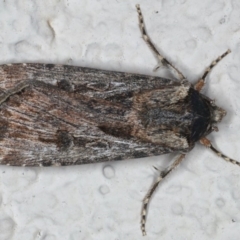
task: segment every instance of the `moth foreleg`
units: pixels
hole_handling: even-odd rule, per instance
[[[205,80],[210,71],[212,70],[214,66],[216,66],[218,62],[222,60],[225,56],[231,52],[230,50],[227,50],[225,53],[220,56],[210,64],[210,65],[205,71],[203,75],[197,82],[194,87],[196,90],[200,92],[204,86],[205,84]]]
[[[142,36],[145,41],[149,46],[156,56],[159,61],[164,65],[167,65],[173,68],[178,74],[180,80],[186,79],[185,78],[181,72],[175,67],[165,58],[160,54],[152,42],[146,31],[146,30],[142,13],[139,4],[137,4],[136,7],[138,13],[139,21],[139,25],[142,35]],[[160,67],[158,66],[155,70],[156,70]]]
[[[146,222],[146,217],[148,205],[151,198],[156,189],[161,181],[170,173],[181,163],[185,156],[185,154],[181,154],[181,155],[177,157],[177,158],[173,163],[173,164],[169,166],[166,170],[162,171],[161,171],[160,175],[157,179],[155,183],[153,184],[148,193],[145,197],[143,201],[143,205],[141,215],[141,228],[143,236],[147,235],[146,234],[145,226]]]

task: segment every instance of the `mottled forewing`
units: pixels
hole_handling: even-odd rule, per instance
[[[150,140],[144,125],[139,118],[141,112],[145,106],[139,102],[148,100],[150,104],[161,104],[151,101],[152,95],[148,92],[155,90],[154,94],[160,94],[161,89],[169,88],[165,101],[172,99],[172,95],[181,88],[186,92],[188,88],[177,82],[166,79],[125,73],[113,72],[69,66],[44,64],[15,64],[11,65],[1,65],[0,71],[0,164],[32,166],[71,165],[143,157],[171,152],[176,150],[176,148]],[[187,150],[189,146],[182,146],[182,150]]]

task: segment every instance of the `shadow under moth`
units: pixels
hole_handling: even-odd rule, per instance
[[[184,157],[194,146],[197,141],[205,145],[227,161],[240,165],[237,161],[230,159],[216,150],[206,136],[217,129],[216,124],[220,122],[226,113],[223,109],[215,105],[213,101],[201,93],[206,78],[211,69],[224,57],[230,52],[229,50],[215,60],[206,70],[202,77],[195,85],[191,85],[179,70],[158,52],[146,32],[140,7],[136,5],[139,23],[143,38],[153,51],[160,63],[169,67],[176,73],[179,79],[178,81],[164,78],[120,72],[106,71],[75,66],[31,63],[23,64],[8,64],[0,66],[0,164],[15,166],[62,166],[112,161],[159,155],[174,152],[179,153],[175,161],[165,170],[160,172],[159,176],[144,199],[141,217],[141,228],[143,235],[147,234],[145,230],[146,215],[149,201],[159,182],[181,163]]]

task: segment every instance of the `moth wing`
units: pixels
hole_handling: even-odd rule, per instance
[[[143,157],[171,152],[175,149],[149,141],[145,141],[133,133],[134,122],[129,121],[134,105],[135,94],[145,91],[149,88],[175,84],[173,81],[159,78],[150,79],[146,76],[102,71],[65,66],[52,67],[41,64],[31,64],[25,65],[15,64],[15,68],[20,68],[22,76],[19,83],[15,82],[18,70],[0,69],[0,73],[4,72],[4,76],[0,75],[0,84],[2,91],[2,102],[0,106],[0,164],[33,166],[68,165],[90,163]],[[110,80],[106,79],[106,74],[112,76]],[[142,85],[145,80],[145,90]],[[23,87],[25,82],[27,83],[25,88]]]

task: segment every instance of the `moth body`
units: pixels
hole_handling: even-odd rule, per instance
[[[212,105],[210,100],[198,92],[187,82],[183,83],[164,78],[118,72],[106,71],[79,67],[60,65],[32,64],[13,64],[0,66],[0,129],[1,133],[0,158],[0,163],[15,166],[32,166],[71,165],[143,157],[162,154],[176,151],[185,152],[189,151],[200,138],[211,132],[212,126],[215,122],[214,113],[218,108]],[[221,109],[218,120],[222,118]]]

